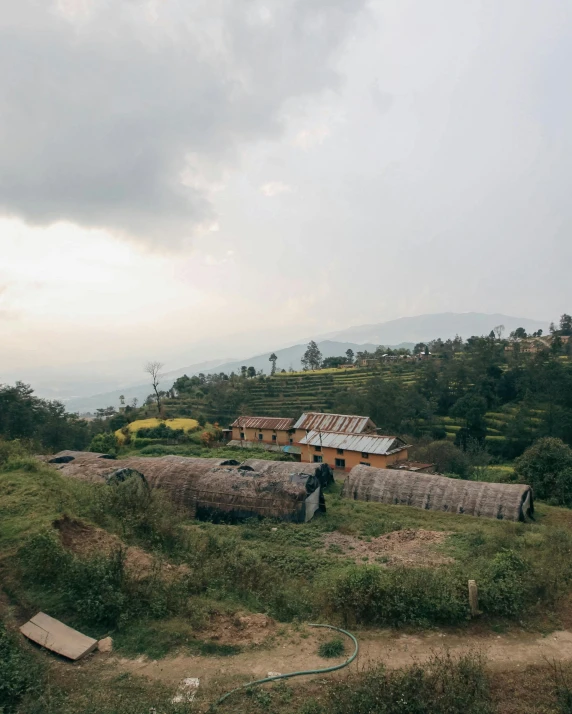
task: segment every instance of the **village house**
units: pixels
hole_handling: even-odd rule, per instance
[[[348,471],[355,466],[360,464],[380,468],[387,468],[399,461],[407,461],[409,444],[397,437],[363,433],[347,433],[320,431],[315,430],[310,432],[299,441],[302,462],[326,463],[333,468]]]
[[[524,354],[536,354],[540,352],[547,351],[551,348],[554,338],[551,334],[546,336],[533,338],[518,338],[509,342],[504,349],[507,354],[515,351],[515,345],[519,345],[518,350]],[[561,341],[562,345],[566,345],[570,339],[570,336],[559,336]]]
[[[254,442],[266,445],[286,446],[293,443],[292,430],[294,418],[269,417],[240,416],[231,425],[233,441],[250,442]]]
[[[360,434],[375,433],[376,429],[376,425],[369,417],[361,416],[311,412],[303,413],[293,426],[294,433],[293,438],[293,444],[300,444],[303,438],[313,431],[321,431],[345,433]]]
[[[386,468],[400,461],[406,461],[408,457],[408,445],[396,436],[378,436],[375,423],[367,416],[336,414],[316,412],[306,412],[295,422],[292,418],[243,416],[239,417],[231,424],[232,438],[231,445],[258,446],[274,451],[284,451],[305,463],[325,463],[333,468],[348,470],[358,464],[365,464],[382,468]]]

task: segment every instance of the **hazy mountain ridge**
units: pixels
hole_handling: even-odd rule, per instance
[[[267,352],[250,358],[221,363],[207,369],[196,365],[192,365],[164,373],[160,385],[160,389],[169,389],[177,378],[184,375],[191,376],[199,373],[210,374],[223,372],[229,374],[233,371],[239,373],[242,365],[254,367],[257,371],[262,370],[268,374],[271,366],[269,359],[271,352]],[[127,403],[131,402],[136,397],[140,404],[152,391],[150,383],[142,383],[98,395],[74,399],[70,399],[66,404],[68,410],[84,412],[107,406],[118,406],[120,394],[124,396]],[[274,351],[278,358],[277,369],[301,369],[300,361],[307,347],[306,343]],[[367,349],[371,350],[377,347],[373,344],[360,345],[354,343],[325,341],[318,343],[324,357],[341,355],[349,349],[356,351]]]
[[[490,314],[470,312],[468,313],[440,313],[401,318],[381,323],[361,325],[322,335],[317,339],[345,340],[359,343],[370,342],[377,344],[391,345],[403,342],[420,342],[429,341],[440,337],[445,340],[458,334],[465,339],[473,335],[487,335],[496,325],[505,325],[505,337],[518,327],[523,327],[529,332],[541,329],[548,332],[549,322],[510,316],[498,313]]]
[[[411,347],[418,342],[423,342],[438,338],[447,339],[459,335],[465,339],[473,335],[487,335],[497,325],[505,325],[505,336],[518,327],[524,327],[527,331],[548,330],[548,322],[497,314],[470,313],[440,313],[401,318],[381,323],[356,326],[315,337],[324,357],[342,355],[348,348],[354,351],[373,350],[379,345],[398,347]],[[202,372],[206,374],[240,372],[242,365],[251,366],[266,373],[270,372],[269,351],[252,357],[233,360],[216,360],[198,363],[166,372],[160,386],[165,389],[170,388],[176,378],[185,374],[189,376]],[[149,384],[143,382],[93,396],[70,399],[67,403],[68,410],[84,412],[111,405],[118,406],[120,394],[129,402],[136,398],[141,402],[151,391]],[[306,340],[289,347],[274,351],[278,358],[277,369],[298,369],[307,344]]]

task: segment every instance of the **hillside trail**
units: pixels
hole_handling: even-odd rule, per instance
[[[384,630],[374,632],[355,632],[360,646],[358,658],[343,672],[364,670],[382,664],[392,669],[426,661],[436,654],[449,652],[453,655],[476,651],[485,657],[490,668],[498,670],[512,670],[536,664],[543,665],[553,660],[572,660],[572,632],[563,630],[544,635],[522,631],[506,634],[477,634],[436,631],[420,634],[402,634]],[[269,672],[282,673],[327,667],[342,660],[323,659],[317,655],[318,645],[330,636],[303,626],[298,630],[292,629],[280,637],[273,637],[267,642],[230,657],[213,657],[181,655],[153,661],[143,657],[133,659],[111,656],[107,663],[116,670],[126,671],[171,684],[188,677],[199,677],[202,685],[219,686],[266,677]],[[348,640],[347,653],[352,649]]]

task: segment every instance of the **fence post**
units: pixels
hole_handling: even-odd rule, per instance
[[[477,585],[475,580],[468,580],[469,601],[470,609],[472,618],[480,614],[478,603],[478,590]]]

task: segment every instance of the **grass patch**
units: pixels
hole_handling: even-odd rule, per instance
[[[345,652],[345,644],[341,637],[334,637],[320,644],[318,651],[318,655],[323,658],[334,658],[341,657]]]
[[[393,671],[380,668],[364,674],[349,678],[344,682],[334,685],[326,706],[316,709],[316,713],[343,714],[350,712],[363,712],[369,714],[464,714],[492,714],[493,708],[490,697],[489,684],[482,659],[475,655],[467,655],[458,659],[447,655],[433,657],[425,666],[415,665],[410,668]]]
[[[236,645],[219,643],[215,641],[206,641],[199,638],[196,630],[187,620],[179,618],[160,621],[143,621],[117,634],[114,639],[114,647],[117,652],[125,656],[136,657],[143,654],[152,659],[161,659],[169,654],[180,653],[213,657],[226,657],[238,654],[242,651],[241,647]]]
[[[33,696],[41,690],[43,682],[43,671],[37,659],[31,652],[24,648],[16,636],[8,632],[4,624],[0,620],[0,713],[5,714],[14,714],[18,709],[19,705],[24,698]]]

